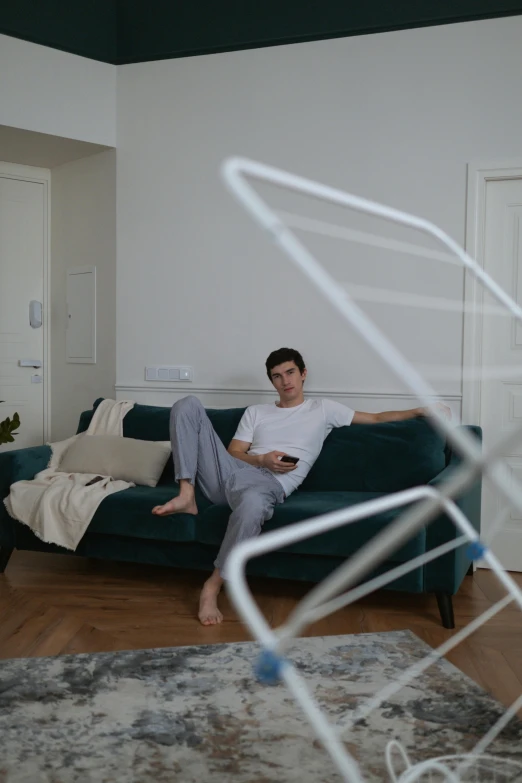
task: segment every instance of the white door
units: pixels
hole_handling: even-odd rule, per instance
[[[483,428],[485,445],[490,446],[522,423],[522,327],[514,318],[487,315],[483,321],[482,350],[482,363],[484,368],[497,368],[500,377],[492,380],[484,377],[481,384],[481,424]],[[518,303],[522,305],[522,179],[487,180],[484,244],[484,264],[486,270]],[[522,571],[522,512],[510,511],[503,529],[492,542],[492,549],[507,570]],[[504,503],[488,481],[484,479],[482,502],[482,529],[487,534],[488,528],[504,507]],[[522,482],[522,443],[503,455],[514,479]],[[485,295],[485,304],[496,304],[490,296]],[[519,373],[519,378],[511,376],[510,368]]]
[[[0,422],[18,412],[21,420],[21,426],[13,444],[0,445],[0,451],[37,445],[44,443],[44,416],[43,351],[44,345],[43,326],[30,325],[30,301],[43,303],[45,235],[44,224],[44,183],[19,180],[12,177],[0,175],[0,401]],[[23,360],[34,361],[40,367],[20,366]]]

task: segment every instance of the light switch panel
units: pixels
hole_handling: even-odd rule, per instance
[[[173,383],[182,381],[183,382],[192,382],[193,378],[193,368],[189,366],[180,366],[164,365],[160,366],[145,366],[145,381],[164,381]]]

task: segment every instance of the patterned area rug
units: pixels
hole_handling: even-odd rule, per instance
[[[230,783],[334,783],[340,779],[284,685],[262,686],[255,680],[252,668],[260,649],[255,643],[231,644],[0,661],[0,783],[113,783],[121,781],[141,783]],[[352,730],[347,740],[369,781],[387,781],[383,749],[390,739],[400,737],[413,761],[470,750],[504,710],[451,664],[441,662]],[[299,639],[289,655],[332,721],[345,714],[428,652],[429,648],[409,631]],[[512,721],[490,750],[522,761],[522,722]]]

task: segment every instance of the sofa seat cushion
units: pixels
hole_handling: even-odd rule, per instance
[[[159,517],[152,514],[152,507],[163,504],[178,494],[178,485],[150,487],[137,486],[109,495],[100,505],[89,527],[88,532],[167,541],[191,542],[195,540],[195,516],[187,514],[181,514]],[[211,504],[198,492],[196,498],[200,512]]]
[[[358,521],[285,547],[285,551],[303,554],[348,557],[397,517],[405,508],[382,512],[375,516]],[[263,526],[263,532],[267,532],[317,516],[385,496],[386,493],[368,492],[300,492],[293,493],[284,504],[276,506],[274,516]],[[209,507],[196,518],[196,537],[199,543],[219,546],[223,538],[230,513],[228,506],[222,505],[214,505]],[[399,550],[387,559],[393,562],[403,562],[425,552],[426,538],[423,528]]]

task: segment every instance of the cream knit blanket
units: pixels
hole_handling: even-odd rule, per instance
[[[76,549],[101,502],[110,494],[130,488],[133,484],[106,476],[91,486],[86,485],[99,474],[64,473],[59,471],[60,462],[67,448],[77,439],[94,435],[123,435],[123,417],[134,406],[134,402],[126,401],[103,400],[96,410],[87,431],[63,441],[51,444],[52,454],[48,468],[37,474],[33,480],[23,480],[12,484],[8,498],[3,501],[10,516],[30,527],[37,537],[47,543],[52,543],[71,550]]]

